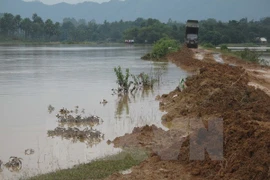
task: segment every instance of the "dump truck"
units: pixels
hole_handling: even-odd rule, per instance
[[[185,42],[188,48],[198,48],[198,36],[199,28],[199,24],[198,20],[187,20],[186,25],[185,38]]]

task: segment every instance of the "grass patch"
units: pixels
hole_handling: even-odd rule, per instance
[[[114,173],[121,171],[123,171],[129,169],[134,166],[137,165],[148,157],[148,156],[145,151],[137,150],[129,150],[121,152],[120,153],[116,155],[110,156],[97,160],[87,164],[82,164],[69,169],[61,170],[55,172],[42,175],[40,175],[27,179],[30,180],[63,180],[72,179],[77,180],[92,179],[103,179]]]

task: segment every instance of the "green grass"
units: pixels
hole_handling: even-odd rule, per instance
[[[52,173],[40,175],[27,179],[30,180],[75,180],[98,179],[103,179],[114,173],[125,170],[129,169],[133,166],[137,165],[148,157],[145,151],[133,150],[127,150],[129,151],[124,151],[119,153],[119,154],[103,158],[103,159],[96,160],[90,163],[86,164],[82,164],[69,169],[61,170]]]

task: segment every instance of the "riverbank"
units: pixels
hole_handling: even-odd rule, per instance
[[[217,63],[214,59],[207,56],[200,60],[194,58],[195,54],[192,50],[185,48],[180,51],[171,55],[170,60],[182,68],[194,74],[185,81],[186,87],[182,92],[175,90],[160,97],[160,109],[168,112],[162,118],[163,124],[171,129],[166,132],[154,126],[138,128],[134,129],[133,133],[117,138],[113,141],[116,147],[136,147],[145,148],[152,152],[152,156],[138,166],[134,167],[130,174],[124,175],[117,173],[106,179],[207,179],[269,179],[269,173],[270,155],[269,148],[270,142],[269,138],[270,132],[270,97],[264,91],[249,85],[255,78],[243,67],[233,65]],[[189,126],[194,119],[202,121],[205,126],[210,122],[214,122],[218,119],[223,119],[223,129],[214,129],[216,134],[223,133],[223,150],[224,157],[220,160],[212,160],[207,152],[202,151],[197,153],[205,155],[205,159],[201,161],[190,159],[190,147],[198,142],[191,140],[191,135],[198,135],[204,129],[195,125]],[[217,142],[217,138],[222,136],[210,136],[207,142]],[[262,67],[253,64],[254,68],[260,69]],[[226,61],[230,62],[233,60],[227,57]],[[270,69],[266,67],[267,71]]]

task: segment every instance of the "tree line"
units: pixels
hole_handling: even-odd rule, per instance
[[[178,22],[169,19],[167,23],[160,22],[159,20],[150,18],[148,19],[138,18],[134,21],[123,21],[123,20],[112,22],[105,21],[101,24],[96,23],[94,20],[88,22],[84,19],[64,18],[62,23],[54,22],[50,19],[44,20],[36,14],[32,14],[32,18],[23,18],[19,15],[14,15],[9,13],[0,14],[0,36],[32,41],[49,41],[72,42],[81,42],[85,41],[94,42],[122,42],[126,39],[132,39],[137,43],[153,43],[162,38],[169,38],[178,40],[180,42],[184,42],[185,28],[185,23]],[[255,37],[265,37],[270,40],[270,16],[256,21],[252,20],[248,21],[246,17],[238,21],[236,20],[225,22],[218,21],[214,19],[209,19],[200,21],[200,28],[199,33],[200,43],[210,43],[215,45],[229,43],[248,43],[255,42]]]

